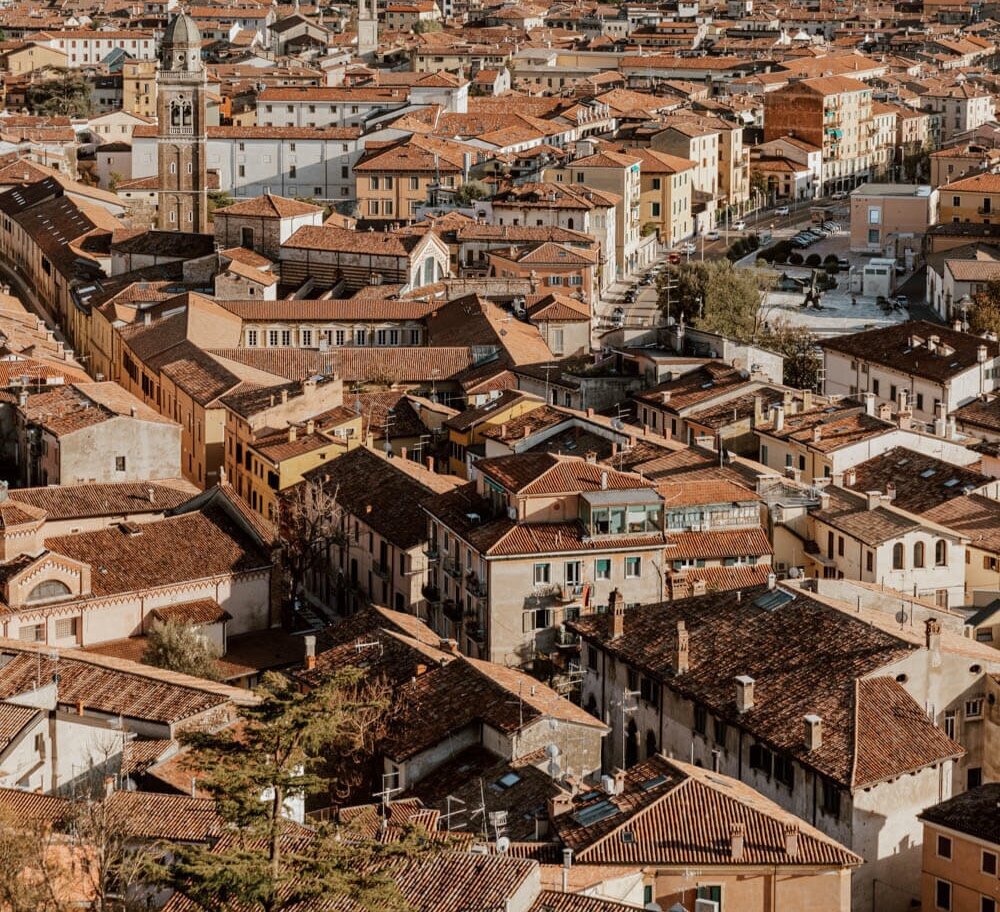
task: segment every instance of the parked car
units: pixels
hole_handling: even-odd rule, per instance
[[[839,226],[837,223],[830,221],[826,221],[822,223],[822,227],[833,234],[836,234],[839,230]]]
[[[790,207],[786,205],[775,207],[774,214],[778,216],[786,216],[790,214]]]
[[[897,295],[893,297],[892,302],[893,306],[898,309],[908,309],[909,305],[909,301],[907,295]]]
[[[894,267],[894,271],[897,276],[905,275],[906,269],[905,264],[897,262]]]
[[[716,241],[720,239],[720,232],[713,229],[705,234],[705,241]]]
[[[685,253],[690,254],[695,253],[697,249],[697,245],[693,242],[689,241],[684,243],[680,246],[680,250]]]
[[[849,195],[847,191],[841,190],[832,193],[830,198],[837,200],[846,199]]]
[[[613,309],[611,317],[612,327],[619,328],[624,325],[625,313],[624,308],[618,306]]]
[[[746,222],[743,220],[738,220],[732,224],[732,229],[736,231],[742,231],[746,230],[747,226]]]
[[[851,267],[850,261],[846,257],[840,256],[837,261],[838,267],[841,271],[849,271]]]

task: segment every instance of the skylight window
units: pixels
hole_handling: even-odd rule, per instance
[[[929,478],[936,474],[936,469],[926,469],[920,473],[920,477],[925,478]]]
[[[512,772],[508,772],[496,781],[495,785],[502,790],[510,789],[522,779],[517,773]]]

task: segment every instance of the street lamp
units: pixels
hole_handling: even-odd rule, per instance
[[[958,300],[958,307],[962,314],[962,331],[966,332],[969,330],[968,317],[968,310],[974,303],[970,296],[967,294]]]

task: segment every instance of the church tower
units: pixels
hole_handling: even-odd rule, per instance
[[[182,13],[171,19],[164,34],[161,51],[161,66],[157,81],[158,93],[158,171],[159,195],[157,225],[159,229],[204,233],[208,232],[206,105],[207,75],[201,59],[201,36],[198,27],[190,17]]]
[[[358,0],[357,33],[357,56],[363,60],[368,61],[374,59],[378,46],[377,0]]]

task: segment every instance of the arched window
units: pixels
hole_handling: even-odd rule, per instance
[[[574,230],[575,223],[573,218],[569,218],[567,222],[567,228],[570,230]]]
[[[434,259],[430,258],[424,261],[424,284],[429,285],[434,282],[434,268],[435,264]]]
[[[188,127],[192,126],[193,114],[193,110],[191,102],[184,102],[181,107],[181,121],[183,126]]]
[[[175,162],[171,162],[169,165],[169,173],[172,174],[176,174],[177,172],[177,167]]]
[[[30,591],[25,602],[30,603],[46,601],[65,597],[72,594],[68,586],[64,583],[58,580],[48,580],[38,584]]]
[[[638,763],[639,741],[637,726],[634,719],[630,719],[627,728],[627,737],[626,739],[624,765],[626,769]]]
[[[893,546],[892,557],[892,568],[898,570],[904,568],[904,549],[902,543],[897,543]]]
[[[913,566],[916,568],[923,568],[925,561],[925,548],[923,542],[918,541],[914,544],[913,551]]]
[[[947,542],[942,539],[938,539],[935,544],[935,566],[947,566]]]
[[[177,127],[181,125],[181,104],[175,100],[170,102],[170,126]]]

